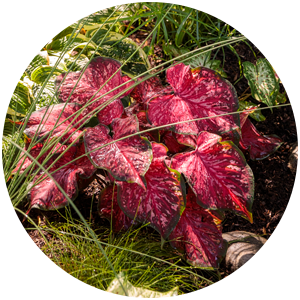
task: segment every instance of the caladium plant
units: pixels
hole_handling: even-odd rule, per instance
[[[81,157],[85,152],[84,145],[82,142],[80,145],[72,146],[68,149],[66,151],[62,157],[49,169],[49,171],[56,182],[46,174],[42,170],[37,173],[32,183],[33,185],[29,193],[30,205],[31,208],[38,208],[44,210],[54,210],[65,206],[68,204],[68,200],[59,189],[56,183],[57,182],[63,189],[70,199],[73,200],[77,197],[78,187],[80,184],[80,180],[88,178],[92,176],[96,170],[87,157],[85,156],[76,160],[76,162],[70,163],[74,158]],[[45,165],[50,166],[50,162]]]
[[[42,162],[46,154],[54,156],[45,164],[45,168],[53,164],[49,170],[55,180],[71,199],[75,198],[82,178],[92,177],[97,168],[106,170],[111,183],[101,192],[99,204],[99,214],[112,222],[113,231],[127,230],[134,223],[148,223],[176,248],[185,252],[186,259],[194,266],[205,268],[217,268],[227,248],[221,234],[223,211],[229,210],[244,217],[252,223],[252,207],[254,191],[254,180],[252,172],[238,146],[253,159],[261,159],[269,155],[279,147],[281,142],[277,137],[261,136],[247,117],[249,112],[238,112],[238,99],[233,86],[214,71],[204,67],[193,69],[181,63],[170,67],[166,74],[169,85],[163,86],[158,76],[140,82],[131,92],[131,106],[124,108],[120,98],[130,92],[131,81],[119,71],[120,63],[108,58],[96,57],[84,71],[59,75],[56,80],[60,101],[69,102],[51,106],[50,112],[46,112],[46,108],[36,112],[29,120],[25,132],[29,139],[36,135],[41,143],[59,137],[59,143],[41,156],[38,161]],[[29,194],[32,208],[55,209],[64,206],[69,203],[51,178],[39,170],[35,176]],[[22,158],[12,174],[24,172],[31,162],[28,158]],[[100,123],[93,127],[87,127],[87,114],[96,112]],[[43,144],[36,144],[29,153],[36,159]],[[103,109],[103,104],[107,101],[112,102]],[[53,163],[58,154],[61,158]],[[166,125],[158,130],[154,127]],[[62,118],[56,123],[59,114]],[[182,122],[172,126],[168,124]],[[79,111],[83,104],[85,109]]]
[[[85,71],[71,72],[68,74],[62,74],[56,78],[56,85],[58,89],[59,99],[64,102],[72,102],[84,105],[90,103],[83,112],[83,116],[94,110],[101,105],[108,101],[114,96],[121,92],[134,83],[128,76],[122,76],[120,69],[121,65],[118,61],[108,58],[100,57],[96,57],[89,64]],[[111,123],[114,118],[122,117],[123,107],[120,96],[103,109],[97,115],[100,123],[107,125]],[[130,90],[123,93],[122,96],[123,97],[130,93]],[[120,85],[127,82],[123,87],[117,88]],[[109,92],[109,94],[100,98],[99,97]]]
[[[242,137],[238,146],[244,151],[248,150],[252,160],[261,160],[267,157],[276,151],[280,147],[283,142],[277,135],[272,135],[264,136],[260,134],[252,123],[248,118],[249,112],[243,112],[241,115],[241,127]]]

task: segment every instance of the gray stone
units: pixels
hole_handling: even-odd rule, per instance
[[[291,148],[291,155],[290,153],[289,159],[288,166],[293,173],[296,174],[297,165],[298,157],[298,144],[297,142],[293,144]]]
[[[229,244],[225,259],[227,268],[230,269],[233,274],[237,284],[246,297],[255,298],[289,298],[293,297],[295,286],[295,276],[293,268],[287,260],[281,255],[279,250],[274,245],[264,238],[249,232],[241,231],[223,233],[223,237]],[[236,240],[240,240],[237,242],[232,242]]]

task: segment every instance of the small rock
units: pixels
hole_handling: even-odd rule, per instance
[[[232,232],[223,233],[223,237],[229,244],[225,260],[227,268],[230,269],[234,276],[235,280],[239,287],[246,297],[255,298],[290,298],[293,296],[295,287],[295,276],[293,268],[287,260],[282,256],[277,248],[267,240],[252,233],[243,231],[236,231]],[[240,240],[239,242],[229,243],[236,240]]]
[[[296,174],[297,165],[298,157],[298,146],[297,142],[293,144],[290,151],[291,151],[289,158],[288,166],[293,173]]]
[[[285,256],[296,254],[298,254],[298,233],[293,230],[285,232],[284,232],[280,234],[277,238],[277,248],[279,248],[283,252]]]

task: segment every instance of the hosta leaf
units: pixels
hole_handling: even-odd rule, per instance
[[[99,211],[100,215],[112,222],[112,229],[116,232],[129,229],[132,224],[133,224],[133,220],[128,217],[124,213],[120,208],[117,201],[117,184],[114,189],[113,186],[109,186],[102,190],[100,197],[99,207]]]
[[[56,86],[59,87],[59,99],[64,102],[68,101],[77,103],[83,105],[87,103],[92,103],[83,111],[83,116],[92,111],[96,112],[95,110],[101,105],[126,88],[130,86],[133,82],[127,84],[111,92],[107,95],[97,100],[97,98],[131,79],[126,76],[122,77],[121,72],[117,71],[121,65],[120,63],[110,58],[96,57],[90,63],[82,75],[82,71],[76,72],[71,72],[67,75],[63,74],[56,78]],[[123,105],[119,97],[100,111],[97,115],[100,123],[108,125],[112,122],[112,120],[121,116],[123,112]],[[130,93],[130,91],[126,91],[122,96],[123,97]],[[116,72],[117,72],[111,79],[109,78]]]
[[[244,151],[248,150],[250,154],[250,158],[253,160],[261,160],[267,157],[272,154],[280,147],[283,142],[278,136],[274,135],[264,135],[266,136],[260,134],[252,123],[247,117],[249,113],[241,113],[241,127],[242,137],[239,146]]]
[[[80,178],[87,178],[93,175],[96,169],[92,165],[87,156],[67,165],[66,164],[85,153],[83,142],[78,146],[71,146],[54,165],[49,171],[57,184],[46,174],[41,171],[36,175],[33,181],[33,185],[29,192],[28,196],[30,200],[30,208],[38,208],[44,210],[54,210],[68,205],[68,200],[58,188],[57,183],[61,186],[70,199],[73,200],[77,197],[78,189],[78,182]],[[64,165],[64,167],[59,170],[55,170]]]
[[[74,283],[69,279],[65,277],[61,276],[53,275],[46,279],[40,282],[32,275],[29,268],[27,264],[17,259],[11,259],[2,267],[2,285],[5,290],[5,294],[10,298],[72,298],[79,297],[80,293]]]
[[[178,172],[167,167],[164,161],[167,153],[167,148],[162,144],[153,143],[152,142],[153,159],[149,169],[145,175],[145,180],[147,187],[147,191],[144,190],[136,184],[131,184],[123,182],[119,182],[118,201],[122,210],[131,218],[144,223],[148,223],[160,233],[165,240],[176,225],[185,206],[185,190],[179,173]]]
[[[128,62],[122,67],[122,71],[132,73],[130,74],[137,75],[143,73],[150,67],[150,63],[146,54],[142,48],[138,49],[138,45],[131,39],[127,37],[125,37],[121,34],[113,31],[108,32],[102,29],[92,35],[92,39],[91,40],[97,44],[102,43],[98,51],[101,56],[109,57],[117,60],[123,63],[128,60]]]
[[[97,148],[115,140],[129,135],[138,132],[138,122],[136,116],[132,116],[125,119],[115,119],[112,124],[112,128],[114,133],[113,138],[109,135],[109,128],[100,124],[93,128],[87,128],[84,135],[85,144],[88,152],[92,151],[89,156],[96,167],[105,169],[110,172],[114,178],[121,181],[134,182],[136,183],[145,189],[145,186],[141,177],[146,173],[150,165],[152,158],[151,146],[148,140],[139,136],[135,136],[116,142],[97,150],[94,150]]]
[[[266,59],[261,58],[257,60],[256,66],[249,62],[244,62],[243,65],[244,71],[244,75],[248,82],[251,89],[252,97],[259,101],[263,102],[269,106],[275,105],[275,101],[279,90],[279,84],[272,67]]]
[[[206,269],[218,268],[220,262],[226,253],[227,247],[227,243],[223,240],[221,231],[217,228],[211,215],[197,204],[194,197],[188,197],[186,207],[177,225],[169,237],[172,246],[185,251],[187,261],[194,266]]]
[[[178,295],[178,287],[176,287],[171,290],[167,292],[159,292],[139,287],[136,287],[129,282],[127,278],[123,272],[118,273],[118,278],[113,279],[113,280],[106,291],[112,293],[124,296],[126,296],[125,292],[124,292],[123,288],[126,290],[127,296],[131,297],[148,298],[174,297]]]
[[[37,54],[31,62],[29,66],[25,69],[27,70],[25,71],[28,76],[31,76],[31,73],[38,67],[44,65],[49,65],[49,57],[47,51],[42,51],[38,54]]]
[[[73,143],[77,138],[77,143],[82,131],[80,130],[75,131],[82,123],[82,117],[80,113],[76,118],[77,113],[80,108],[80,105],[73,103],[67,104],[63,103],[44,107],[32,113],[27,124],[24,134],[31,139],[35,136],[39,139],[42,138],[46,138],[51,132],[51,137],[62,137],[60,141],[67,141],[67,143]]]
[[[31,80],[36,83],[39,84],[43,84],[46,79],[47,79],[51,72],[54,67],[50,66],[39,66],[32,72],[31,76]],[[61,74],[65,71],[57,68],[55,68],[51,76],[56,76]]]
[[[10,102],[9,107],[15,111],[17,113],[23,114],[27,114],[28,111],[31,106],[33,101],[33,97],[31,88],[23,81],[19,81],[15,89]]]
[[[215,134],[203,132],[199,136],[197,142],[197,148],[193,151],[176,155],[172,158],[171,167],[184,174],[189,184],[197,197],[197,202],[205,208],[214,209],[231,210],[245,217],[252,222],[252,215],[251,210],[254,192],[254,181],[253,174],[250,168],[247,164],[243,155],[233,143],[229,141],[221,142],[221,137]]]
[[[151,100],[148,104],[148,118],[151,123],[156,126],[164,125],[177,122],[191,120],[197,118],[212,117],[218,115],[236,111],[238,108],[238,99],[235,91],[231,84],[223,79],[212,70],[205,68],[199,68],[191,71],[189,67],[181,63],[172,67],[167,70],[167,79],[175,92],[165,95],[159,95]],[[198,135],[201,131],[206,131],[220,134],[239,129],[239,115],[224,115],[224,116],[174,125],[175,133]]]

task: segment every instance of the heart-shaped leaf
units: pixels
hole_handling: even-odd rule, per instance
[[[249,62],[248,61],[243,63],[244,73],[245,78],[248,80],[249,85],[251,89],[252,97],[259,101],[263,102],[269,106],[275,105],[275,101],[279,90],[279,82],[276,78],[275,73],[271,65],[266,59],[261,58],[257,60],[256,66]]]
[[[26,155],[25,151],[28,152],[30,141],[27,140],[25,144],[24,150],[21,154],[18,162],[16,167],[12,172],[11,174],[16,174],[18,171],[20,175],[21,174],[28,168],[26,167],[32,166],[35,170],[37,166],[34,163],[32,159]],[[54,159],[66,149],[66,146],[59,143],[57,143],[57,145],[51,147],[43,154],[38,158],[38,161],[41,165],[47,157],[48,159],[46,164],[48,165],[54,161]],[[30,149],[29,153],[32,157],[36,159],[44,148],[45,149],[44,145],[42,143],[38,143]]]
[[[100,197],[99,208],[100,217],[101,216],[102,216],[112,222],[112,227],[113,231],[118,232],[122,230],[126,230],[130,228],[134,221],[124,214],[124,213],[120,208],[117,201],[117,186],[115,186],[115,188],[111,185],[102,190]]]
[[[152,156],[151,146],[148,140],[137,135],[111,144],[107,146],[103,145],[118,139],[140,131],[138,128],[139,124],[135,115],[124,119],[115,119],[111,124],[114,134],[112,139],[109,133],[109,128],[100,124],[92,128],[89,128],[85,131],[84,138],[86,146],[88,152],[93,151],[89,154],[91,159],[91,160],[96,167],[105,169],[110,172],[114,178],[121,181],[134,182],[144,188],[145,188],[143,181],[141,178],[145,174],[149,167],[151,162]],[[97,150],[94,150],[102,146],[105,146]]]
[[[58,76],[55,83],[58,89],[59,95],[59,99],[64,102],[68,101],[77,103],[83,105],[87,103],[91,104],[84,110],[83,115],[85,115],[93,111],[103,105],[113,97],[131,85],[133,81],[119,88],[117,87],[131,79],[128,77],[123,77],[119,69],[121,65],[118,61],[109,58],[99,57],[95,57],[90,63],[84,72],[72,72]],[[99,122],[108,125],[116,118],[121,117],[123,110],[123,106],[120,98],[124,97],[130,93],[130,89],[100,111],[97,111]],[[99,99],[96,99],[108,92],[111,92],[109,94]],[[112,91],[115,87],[116,90]]]
[[[175,154],[183,151],[188,147],[184,145],[179,143],[178,142],[176,138],[175,133],[171,131],[161,131],[161,139],[163,143],[167,146],[169,152],[173,154]]]
[[[148,118],[151,123],[156,126],[165,125],[172,123],[200,118],[211,117],[212,118],[175,125],[173,129],[177,133],[198,135],[201,131],[206,131],[220,134],[239,129],[239,115],[226,115],[219,117],[213,117],[214,116],[237,111],[238,107],[238,99],[235,91],[231,84],[222,78],[214,71],[203,67],[192,70],[187,66],[181,63],[172,67],[167,70],[167,79],[175,92],[163,95],[159,95],[151,100],[148,104]]]
[[[50,133],[52,130],[51,138],[56,137],[62,136],[61,141],[67,141],[67,143],[77,142],[82,132],[81,130],[75,130],[83,123],[82,116],[78,111],[80,109],[80,105],[73,103],[67,104],[63,103],[44,107],[32,113],[26,126],[24,133],[27,137],[31,139],[35,136],[39,139],[45,139]]]
[[[140,103],[147,103],[154,97],[155,97],[160,94],[161,94],[172,91],[170,87],[164,87],[161,82],[161,81],[158,77],[154,76],[142,82],[134,88],[130,95],[134,100]],[[143,78],[142,76],[141,79]]]
[[[248,150],[252,160],[261,160],[266,158],[273,153],[280,147],[283,142],[277,135],[261,135],[257,130],[248,117],[248,112],[246,112],[241,114],[241,127],[242,137],[238,146],[244,151]]]
[[[87,178],[93,175],[96,169],[89,160],[87,156],[85,156],[69,164],[73,159],[80,156],[85,153],[84,144],[82,143],[78,146],[71,146],[57,162],[51,167],[49,171],[54,179],[54,181],[46,174],[41,171],[36,175],[33,181],[33,185],[28,194],[31,204],[31,208],[38,208],[44,210],[54,210],[65,206],[68,204],[68,200],[58,188],[57,183],[61,186],[70,199],[73,200],[77,197],[78,187],[78,180],[81,178]],[[57,171],[56,171],[60,166],[65,166]]]
[[[211,215],[197,204],[194,197],[189,197],[188,195],[186,207],[178,223],[169,238],[173,247],[185,251],[187,260],[192,266],[208,269],[218,268],[220,262],[226,253],[227,247],[227,243],[223,240],[221,231],[217,228]]]
[[[119,182],[118,202],[122,210],[131,218],[144,223],[148,223],[160,233],[165,240],[176,225],[185,206],[185,192],[184,185],[178,172],[167,167],[164,161],[167,153],[167,149],[164,145],[152,142],[153,159],[149,169],[145,175],[145,181],[147,185],[147,191],[144,190],[136,184],[131,184],[123,182]]]
[[[253,174],[243,155],[237,147],[230,141],[221,142],[221,137],[215,134],[203,132],[199,136],[197,142],[197,148],[193,151],[176,155],[172,158],[171,167],[184,174],[190,186],[196,195],[198,203],[205,208],[214,209],[231,210],[245,217],[252,222],[252,215],[251,210],[254,193],[254,181]]]

